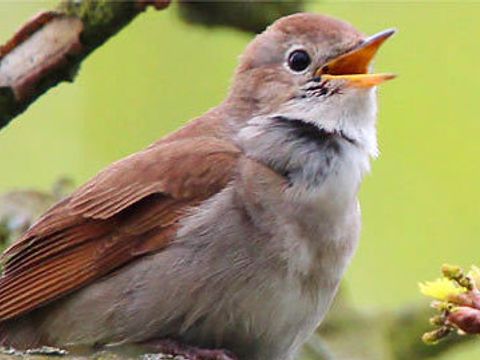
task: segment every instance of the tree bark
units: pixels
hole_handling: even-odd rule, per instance
[[[0,48],[0,129],[7,125],[13,118],[27,109],[30,104],[52,87],[63,81],[72,82],[82,61],[91,53],[125,26],[147,7],[152,6],[159,10],[168,6],[170,0],[144,0],[126,1],[104,0],[64,0],[56,9],[38,14],[20,28],[15,35]]]

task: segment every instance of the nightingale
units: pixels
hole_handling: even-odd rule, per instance
[[[389,29],[368,38],[345,22],[317,14],[299,13],[280,19],[250,43],[241,57],[228,96],[220,105],[145,149],[112,164],[66,198],[52,207],[16,242],[2,256],[4,271],[0,281],[0,344],[22,349],[47,345],[73,349],[134,344],[185,354],[195,359],[292,360],[302,345],[323,319],[345,270],[357,246],[361,221],[357,194],[362,179],[369,170],[370,159],[377,156],[375,86],[395,77],[391,74],[370,73],[371,61],[382,43],[395,32]]]

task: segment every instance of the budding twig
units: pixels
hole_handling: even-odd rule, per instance
[[[477,267],[473,267],[467,274],[458,266],[448,265],[443,265],[442,270],[443,278],[430,282],[420,283],[420,289],[423,294],[437,299],[431,305],[441,313],[431,318],[430,322],[438,328],[424,334],[422,340],[428,344],[434,344],[455,331],[460,335],[473,334],[480,334],[480,293],[479,289],[480,279],[480,271]]]

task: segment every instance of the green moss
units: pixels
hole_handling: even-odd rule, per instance
[[[81,19],[84,25],[84,30],[82,34],[82,41],[86,47],[92,50],[100,45],[124,26],[133,19],[138,12],[133,1],[91,0],[78,1],[66,0],[61,3],[59,7],[60,11],[64,12],[68,15],[77,17]]]

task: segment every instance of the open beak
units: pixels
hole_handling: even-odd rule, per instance
[[[346,81],[349,87],[366,88],[373,87],[396,77],[396,75],[388,73],[372,74],[368,73],[369,66],[375,55],[382,44],[395,33],[395,30],[390,29],[381,32],[368,38],[358,46],[352,50],[332,60],[317,70],[314,74],[326,80],[342,80]]]

